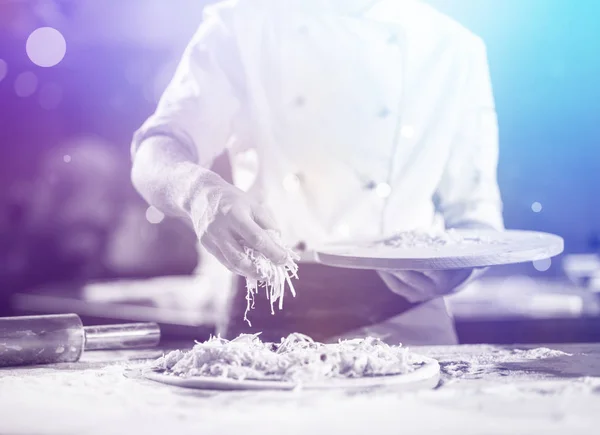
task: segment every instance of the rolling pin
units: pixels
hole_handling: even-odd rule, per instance
[[[54,315],[11,317],[0,318],[0,367],[46,364],[78,361],[85,350],[101,350],[143,348],[157,345],[160,339],[160,330],[158,325],[154,323],[137,323],[117,325],[88,326],[84,327],[79,316],[75,314]]]

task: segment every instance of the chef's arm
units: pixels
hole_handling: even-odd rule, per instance
[[[256,271],[244,254],[245,248],[253,248],[278,264],[283,262],[287,253],[273,241],[268,230],[277,229],[270,214],[241,191],[208,169],[216,157],[224,151],[233,134],[233,127],[245,97],[241,62],[233,33],[232,19],[227,8],[209,9],[198,31],[186,49],[174,77],[161,99],[155,112],[134,135],[132,146],[133,167],[132,172],[132,183],[149,203],[165,213],[181,217],[191,224],[203,246],[231,271],[251,277]]]
[[[444,217],[446,228],[469,229],[487,229],[502,230],[503,226],[501,197],[497,181],[498,149],[498,133],[496,113],[485,47],[482,41],[478,39],[471,49],[464,84],[464,104],[458,129],[451,147],[444,174],[439,184],[435,199],[438,210]]]
[[[131,150],[133,162],[132,180],[139,193],[151,204],[167,214],[188,218],[192,210],[192,199],[204,193],[205,207],[212,206],[210,189],[217,187],[228,186],[218,175],[208,170],[216,157],[224,151],[232,133],[232,125],[240,107],[241,87],[236,44],[228,17],[215,10],[208,8],[203,21],[185,50],[172,80],[163,94],[155,111],[134,134]]]
[[[132,168],[131,176],[134,187],[146,201],[168,215],[180,217],[193,226],[191,219],[192,213],[192,207],[197,198],[198,192],[210,190],[214,187],[226,187],[228,183],[217,174],[200,166],[191,152],[175,138],[165,135],[152,135],[142,141],[137,148]]]

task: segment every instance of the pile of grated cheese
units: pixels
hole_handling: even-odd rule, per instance
[[[298,278],[297,272],[298,268],[296,262],[300,257],[293,251],[285,246],[276,232],[269,230],[268,232],[275,242],[279,244],[287,252],[287,258],[283,265],[276,265],[262,254],[246,246],[245,251],[246,256],[252,261],[256,268],[257,273],[262,278],[259,280],[246,278],[246,287],[247,291],[246,298],[247,304],[243,319],[251,326],[251,322],[248,318],[249,311],[254,308],[254,299],[258,292],[261,286],[265,289],[266,296],[271,306],[271,313],[274,314],[274,305],[278,301],[279,310],[283,310],[283,302],[286,283],[288,284],[293,297],[297,296],[292,282],[290,278]]]
[[[242,335],[230,341],[217,337],[212,337],[206,342],[198,343],[189,351],[176,350],[165,355],[152,363],[150,369],[156,372],[182,377],[210,377],[219,378],[302,382],[317,381],[334,378],[355,378],[403,374],[414,370],[410,363],[408,350],[399,346],[391,346],[375,338],[346,340],[331,344],[319,343],[302,334],[295,333],[283,338],[280,343],[264,343],[259,338],[259,334],[251,335]]]
[[[429,232],[421,231],[411,231],[398,233],[375,244],[399,248],[432,247],[437,247],[451,245],[480,244],[485,243],[495,243],[489,236],[472,236],[474,235],[465,236],[453,229],[445,231],[433,231]]]

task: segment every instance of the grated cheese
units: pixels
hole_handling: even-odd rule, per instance
[[[275,314],[274,305],[278,301],[279,310],[283,310],[283,301],[286,283],[287,283],[293,296],[297,296],[292,282],[291,278],[298,278],[297,272],[298,268],[296,262],[300,257],[290,249],[284,246],[280,239],[279,235],[274,231],[268,231],[274,241],[282,246],[287,252],[287,258],[285,263],[281,265],[276,265],[262,254],[250,248],[246,247],[245,252],[248,258],[252,261],[256,268],[258,275],[262,278],[259,280],[246,278],[246,287],[247,291],[246,298],[247,304],[243,319],[251,326],[251,322],[248,318],[248,312],[254,308],[254,299],[257,294],[260,287],[264,287],[266,296],[271,306],[271,314]]]
[[[451,245],[460,245],[490,243],[499,243],[494,241],[488,236],[480,236],[470,235],[466,236],[453,229],[445,231],[432,231],[428,232],[420,231],[414,231],[402,232],[380,241],[375,244],[399,248],[433,247],[437,247]]]
[[[200,376],[241,380],[245,379],[302,382],[338,378],[352,378],[403,374],[415,369],[410,363],[408,350],[399,346],[391,346],[375,338],[346,340],[331,344],[319,343],[302,334],[295,333],[281,339],[281,343],[264,343],[259,338],[259,334],[252,335],[244,334],[230,341],[217,337],[212,337],[206,342],[198,343],[189,351],[175,351],[163,356],[151,364],[150,369],[157,372],[182,377]]]

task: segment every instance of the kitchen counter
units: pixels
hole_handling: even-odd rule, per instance
[[[539,346],[506,346],[468,345],[412,348],[416,352],[438,359],[442,368],[442,377],[437,389],[403,393],[390,388],[356,392],[333,391],[329,392],[218,392],[183,389],[164,385],[138,378],[135,373],[145,359],[160,356],[161,351],[88,352],[79,363],[38,367],[0,369],[0,434],[110,434],[115,433],[176,434],[302,434],[313,433],[378,434],[442,433],[446,434],[519,433],[570,434],[591,433],[600,426],[600,343]]]

